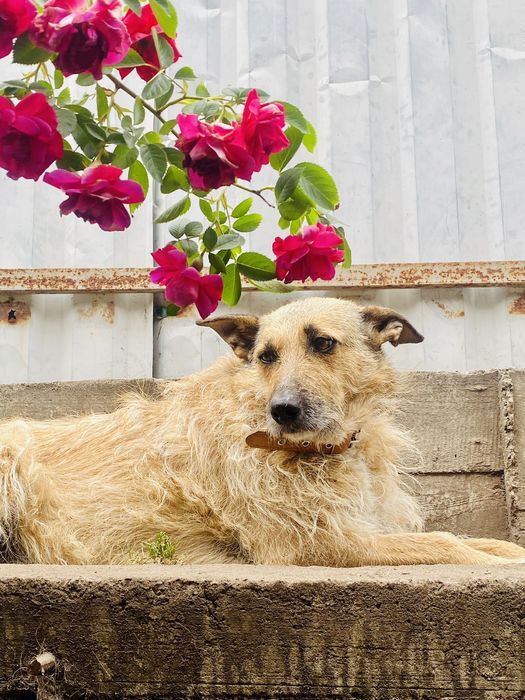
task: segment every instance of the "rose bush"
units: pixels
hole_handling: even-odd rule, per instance
[[[221,300],[234,306],[240,298],[243,279],[263,290],[288,291],[290,282],[334,278],[336,264],[350,265],[350,249],[335,213],[340,203],[337,188],[330,174],[319,165],[300,157],[302,150],[315,151],[316,131],[296,106],[268,96],[264,91],[230,86],[213,96],[188,65],[179,67],[181,56],[178,46],[176,10],[169,0],[47,0],[43,4],[26,0],[0,0],[0,53],[22,67],[23,75],[0,84],[0,165],[11,178],[37,179],[66,193],[59,209],[62,215],[72,214],[109,232],[128,229],[133,214],[155,184],[156,224],[166,227],[171,241],[152,254],[157,267],[151,271],[151,281],[165,287],[169,314],[193,303],[204,318],[214,311]],[[255,210],[255,200],[270,208],[264,231],[272,243],[273,259],[257,251],[253,241],[246,252],[247,237],[263,223],[263,216]],[[262,186],[256,182],[262,169],[275,174],[272,184]],[[138,91],[125,80],[136,73],[143,83]],[[161,197],[176,198],[162,207]]]

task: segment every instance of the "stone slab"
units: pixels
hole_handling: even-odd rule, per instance
[[[29,681],[23,670],[33,654],[44,649],[56,655],[62,669],[48,680],[40,679],[59,697],[89,697],[158,700],[172,698],[345,698],[374,700],[443,699],[495,700],[525,697],[525,627],[524,623],[525,567],[511,566],[498,569],[435,566],[346,569],[235,566],[45,567],[2,565],[0,573],[0,695],[5,700]]]

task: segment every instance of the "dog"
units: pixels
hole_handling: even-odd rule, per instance
[[[333,298],[312,298],[288,304],[260,318],[247,315],[227,316],[199,322],[220,335],[234,351],[199,373],[167,384],[159,399],[136,394],[126,397],[114,413],[43,421],[11,420],[0,424],[0,550],[5,561],[54,564],[128,564],[132,552],[163,531],[175,545],[178,564],[212,564],[235,563],[338,566],[433,564],[501,564],[525,559],[525,550],[512,543],[487,539],[463,539],[444,532],[424,533],[419,508],[403,478],[404,460],[413,448],[409,435],[395,425],[397,379],[382,350],[382,344],[420,343],[423,338],[405,318],[389,308],[370,306],[361,308],[352,302]]]

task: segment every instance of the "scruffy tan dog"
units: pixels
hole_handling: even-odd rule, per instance
[[[232,347],[235,354],[188,378],[170,383],[159,400],[138,395],[127,397],[115,413],[39,422],[16,420],[0,424],[0,547],[5,559],[39,563],[125,563],[141,544],[163,530],[175,541],[179,563],[211,563],[234,562],[338,566],[454,563],[469,564],[499,564],[525,556],[523,548],[498,540],[461,539],[447,533],[422,533],[418,507],[403,485],[399,472],[411,440],[393,423],[395,378],[380,345],[421,342],[422,337],[406,320],[390,309],[357,306],[351,302],[333,299],[309,299],[287,305],[260,319],[249,316],[224,317],[202,323],[218,332]]]

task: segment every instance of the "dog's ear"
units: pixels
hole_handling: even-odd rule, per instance
[[[402,316],[392,309],[385,307],[369,306],[362,309],[361,314],[366,327],[367,333],[371,340],[374,347],[380,347],[384,342],[389,342],[394,346],[406,343],[419,343],[424,340],[423,336]]]
[[[197,325],[211,328],[219,334],[231,347],[236,355],[244,360],[249,359],[250,353],[253,348],[259,325],[258,317],[249,315],[234,315],[221,317],[203,321],[198,321]]]

